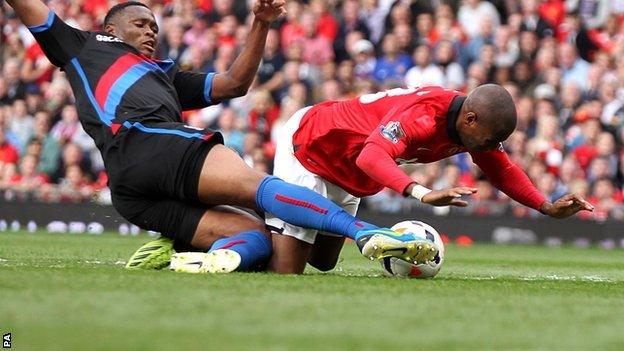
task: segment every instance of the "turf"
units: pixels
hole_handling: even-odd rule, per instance
[[[470,247],[447,246],[447,260],[439,276],[431,280],[410,280],[382,277],[378,265],[360,258],[354,246],[347,247],[337,269],[327,275],[310,270],[305,276],[281,276],[270,274],[192,275],[160,271],[126,271],[121,268],[124,260],[148,237],[136,237],[10,233],[0,233],[0,333],[12,332],[13,350],[434,350],[623,350],[624,300],[624,252],[620,250],[479,245]]]

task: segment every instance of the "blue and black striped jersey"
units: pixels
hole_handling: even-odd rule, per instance
[[[114,143],[115,135],[131,128],[145,129],[145,123],[154,122],[181,122],[181,111],[200,108],[211,105],[211,91],[214,73],[198,73],[183,71],[171,60],[153,60],[118,38],[102,32],[87,32],[69,26],[51,11],[46,22],[41,25],[29,28],[50,61],[65,71],[74,93],[80,120],[85,130],[95,141],[99,149],[104,153]]]

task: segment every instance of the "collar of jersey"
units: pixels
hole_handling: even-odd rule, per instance
[[[459,113],[463,104],[467,97],[465,96],[455,96],[451,102],[448,109],[447,118],[447,133],[449,137],[452,141],[458,145],[464,146],[463,145],[459,137],[459,134],[456,128],[456,122],[459,116]]]
[[[175,62],[169,58],[162,60],[155,59],[147,56],[134,47],[120,39],[120,43],[125,45],[134,53],[139,56],[146,61],[151,62],[157,65],[162,71],[167,72],[175,65]],[[97,32],[95,33],[108,36],[112,36],[118,39],[119,38],[110,34],[106,32]]]

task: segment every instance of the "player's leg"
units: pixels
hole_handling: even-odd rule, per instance
[[[272,230],[273,254],[269,263],[268,269],[273,272],[288,274],[303,274],[310,251],[318,230],[304,228],[292,225],[266,212],[265,221],[268,227]],[[290,118],[276,142],[276,152],[274,160],[274,175],[287,182],[308,188],[326,197],[326,187],[321,178],[310,172],[301,165],[294,155],[292,149],[292,136],[298,128],[301,119],[306,109],[297,112]]]
[[[220,239],[232,237],[238,233],[249,231],[257,231],[262,233],[269,238],[270,234],[266,230],[264,224],[261,220],[246,212],[240,209],[229,206],[214,206],[204,212],[198,224],[194,234],[189,244],[194,248],[206,251],[212,248],[213,244]]]
[[[254,271],[264,269],[272,251],[271,246],[270,235],[261,220],[242,210],[226,206],[217,206],[205,212],[190,243],[194,247],[206,250],[208,254],[203,260],[212,260],[215,265],[212,269],[217,270],[227,268],[227,264],[220,264],[219,259],[228,259],[228,250],[236,253],[240,259],[234,269],[238,271]],[[225,252],[225,256],[219,255]]]
[[[162,233],[168,240],[162,239],[146,244],[134,254],[128,263],[127,268],[162,268],[168,264],[173,254],[172,246],[175,241],[182,247],[192,247],[199,250],[207,250],[219,242],[219,249],[226,249],[236,252],[238,257],[234,267],[228,262],[217,260],[224,257],[209,256],[204,259],[209,260],[215,271],[220,271],[219,265],[227,264],[227,271],[254,269],[258,266],[266,264],[271,253],[270,238],[264,227],[262,221],[240,210],[223,206],[208,208],[204,206],[194,206],[175,200],[162,200],[150,201],[139,199],[128,199],[121,197],[113,196],[115,208],[127,219],[142,228]],[[162,249],[158,251],[149,248],[154,248],[158,242],[169,242],[168,250]]]
[[[307,259],[312,245],[311,244],[291,236],[277,234],[273,234],[272,237],[273,253],[269,261],[267,268],[267,271],[284,274],[302,274],[305,268]]]
[[[319,270],[326,272],[334,269],[337,263],[345,241],[344,237],[326,235],[323,233],[319,233],[316,237],[315,243],[312,246],[309,253],[307,263]]]
[[[340,253],[344,244],[345,238],[332,233],[320,232],[317,236],[308,258],[308,263],[314,267],[322,271],[328,271],[334,269],[338,261]],[[350,194],[334,184],[329,183],[325,183],[327,196],[341,206],[348,213],[355,216],[359,207],[360,199]]]

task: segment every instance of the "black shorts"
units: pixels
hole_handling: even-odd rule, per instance
[[[202,216],[209,207],[200,203],[198,199],[198,187],[201,170],[206,156],[214,145],[224,143],[220,133],[208,129],[200,130],[186,126],[182,123],[166,122],[140,124],[115,136],[115,146],[109,148],[105,156],[105,166],[108,173],[113,205],[120,215],[132,223],[146,230],[156,231],[167,237],[184,244],[190,243]]]

